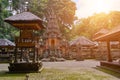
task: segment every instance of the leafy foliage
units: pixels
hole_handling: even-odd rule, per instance
[[[58,20],[65,24],[72,24],[74,20],[74,17],[76,8],[75,3],[70,0],[31,0],[29,1],[30,5],[29,3],[30,8],[29,8],[31,12],[35,13],[37,15],[43,19],[46,19],[47,16],[46,15],[47,12],[49,7],[53,7],[51,8],[54,9],[55,13],[57,16]]]
[[[18,32],[14,27],[10,27],[12,26],[4,22],[4,19],[7,17],[11,16],[13,14],[9,13],[11,12],[6,9],[10,6],[7,5],[9,5],[8,0],[1,0],[0,3],[0,38],[4,38],[3,39],[5,38],[13,41],[14,39],[15,34]]]
[[[57,17],[58,24],[61,31],[61,32],[65,38],[69,40],[69,34],[70,30],[69,32],[69,27],[71,27],[74,21],[75,16],[75,12],[76,8],[75,3],[70,0],[33,0],[35,1],[31,0],[28,2],[30,3],[29,6],[30,11],[37,15],[41,18],[46,22],[47,22],[47,16],[51,16],[47,14],[49,12],[49,8],[52,7],[53,11],[54,9],[55,14]]]
[[[99,30],[105,28],[103,29],[108,29],[109,30],[120,25],[120,12],[118,11],[113,11],[108,14],[102,13],[94,14],[94,15],[87,18],[85,18],[79,19],[75,25],[75,26],[72,30],[71,32],[72,36],[71,34],[71,39],[75,38],[77,36],[82,36],[80,35],[85,36],[89,38],[92,38],[95,33],[99,31]]]

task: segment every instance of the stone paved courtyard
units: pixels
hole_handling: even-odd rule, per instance
[[[62,75],[63,73],[66,74],[67,76],[67,74],[71,75],[68,73],[78,73],[81,74],[77,76],[77,77],[81,75],[86,74],[83,76],[90,78],[86,80],[95,80],[97,79],[94,79],[94,76],[99,76],[103,77],[98,79],[101,80],[120,80],[120,79],[108,74],[103,72],[96,69],[94,68],[97,66],[99,66],[99,61],[91,60],[87,60],[81,61],[69,60],[71,61],[59,62],[43,62],[44,69],[47,71],[47,69],[49,73],[50,71],[48,70],[51,70],[52,73],[52,69],[54,71],[56,69],[63,71],[65,71],[65,73],[64,72],[59,74]],[[31,78],[28,80],[35,80],[33,79],[37,80],[41,80],[40,74],[37,74],[31,73],[29,74]],[[7,66],[8,68],[8,64],[0,64],[0,71],[8,71]],[[44,75],[42,75],[42,79],[45,75],[49,75],[47,74]],[[4,79],[0,78],[0,80],[7,80],[3,78]],[[36,79],[35,79],[36,77],[40,77]],[[44,74],[44,70],[43,69],[43,74]],[[55,79],[50,79],[53,80],[57,80]],[[44,80],[43,78],[42,80]],[[87,79],[83,79],[85,80]]]
[[[43,62],[44,67],[47,68],[68,68],[72,69],[83,68],[90,68],[94,67],[99,66],[99,61],[91,60],[78,61],[72,60],[68,60],[70,61],[60,62]]]

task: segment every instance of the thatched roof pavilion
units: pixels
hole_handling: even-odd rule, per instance
[[[14,55],[15,59],[14,57],[14,62],[9,64],[9,68],[8,66],[10,72],[23,72],[38,71],[41,69],[42,65],[42,64],[43,63],[39,62],[39,58],[38,56],[40,51],[39,50],[40,46],[39,41],[40,40],[39,36],[35,35],[34,36],[34,31],[43,29],[44,28],[42,24],[42,20],[40,18],[33,14],[29,12],[25,12],[15,15],[9,17],[5,19],[5,23],[6,22],[12,25],[20,30],[20,35],[19,37],[15,37],[15,44]],[[24,57],[23,55],[29,54],[28,55],[26,58],[28,59],[24,61],[26,62],[21,61],[25,58]],[[30,50],[33,54],[33,56],[31,56],[31,59],[29,58]],[[22,67],[19,67],[20,66]]]
[[[31,29],[39,30],[44,27],[42,26],[44,25],[40,25],[42,24],[42,20],[38,17],[35,15],[29,12],[25,12],[15,15],[9,17],[5,19],[5,22],[7,22],[14,26],[15,27],[17,27],[19,29],[28,29],[26,30]]]
[[[113,61],[112,58],[111,51],[111,47],[110,42],[113,41],[118,41],[119,43],[120,39],[120,25],[117,27],[105,34],[97,37],[95,38],[93,39],[97,41],[102,41],[100,42],[105,41],[107,44],[108,58],[108,62],[101,61],[100,64],[102,67],[115,71],[120,71],[120,63],[118,62],[111,62]]]
[[[15,44],[7,39],[0,39],[0,46],[15,46]]]
[[[107,43],[107,47],[108,51],[107,49],[108,53],[108,61],[111,62],[112,60],[111,54],[111,50],[110,41],[119,41],[120,39],[120,26],[117,27],[105,34],[97,37],[93,39],[96,41],[106,41]]]
[[[94,46],[95,45],[94,42],[93,42],[85,37],[83,36],[81,36],[76,39],[70,42],[71,47],[73,45],[75,45],[88,46]]]
[[[9,54],[14,52],[13,49],[15,48],[15,44],[9,40],[7,39],[0,39],[0,55],[2,52],[2,54],[6,53],[10,53]],[[2,56],[1,54],[0,57]],[[12,51],[11,52],[11,50],[12,50]]]

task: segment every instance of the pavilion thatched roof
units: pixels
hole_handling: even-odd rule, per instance
[[[15,44],[7,39],[0,39],[0,46],[15,46]]]
[[[24,13],[17,14],[9,17],[5,19],[5,22],[7,22],[16,27],[20,29],[26,29],[24,28],[30,29],[28,28],[32,29],[31,28],[35,29],[33,28],[38,29],[43,28],[42,21],[40,18],[33,14],[29,12],[22,12]]]
[[[116,27],[107,33],[103,35],[99,36],[95,38],[94,39],[94,40],[99,41],[109,41],[107,40],[112,41],[119,41],[120,39],[120,26],[119,26],[117,27]]]
[[[83,36],[81,36],[79,37],[76,39],[75,39],[72,41],[70,43],[71,47],[73,45],[77,45],[88,46],[92,46],[96,44],[87,38]]]
[[[104,29],[99,30],[98,32],[93,35],[94,38],[105,34],[109,32],[109,30],[102,28]]]
[[[4,20],[7,21],[36,21],[34,20],[38,21],[41,21],[41,19],[35,15],[29,12],[25,12],[15,15],[9,17]]]

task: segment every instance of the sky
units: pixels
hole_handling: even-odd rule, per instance
[[[82,18],[90,16],[94,14],[94,13],[98,13],[102,12],[109,13],[111,11],[120,11],[120,0],[71,0],[74,1],[76,4],[77,10],[76,11],[76,15],[78,18]]]

